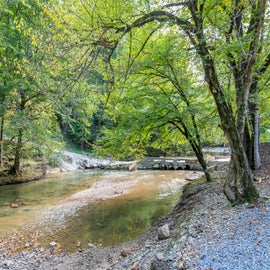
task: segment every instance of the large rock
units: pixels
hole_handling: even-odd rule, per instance
[[[166,224],[158,228],[158,239],[161,240],[166,239],[170,237],[170,233],[169,224]]]

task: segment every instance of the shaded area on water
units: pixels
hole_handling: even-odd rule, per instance
[[[52,241],[57,241],[65,250],[73,251],[77,249],[77,243],[80,242],[81,244],[80,248],[87,248],[88,243],[100,244],[104,246],[109,246],[133,240],[148,230],[158,220],[169,213],[179,199],[183,186],[185,182],[184,178],[185,172],[144,172],[133,174],[129,173],[130,177],[135,177],[139,179],[138,184],[132,188],[131,193],[103,201],[92,202],[78,210],[75,216],[66,217],[65,227],[53,235],[42,238],[40,241],[48,244]]]

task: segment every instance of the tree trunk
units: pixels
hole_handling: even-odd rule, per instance
[[[227,198],[233,205],[248,201],[249,203],[259,197],[259,193],[254,185],[252,172],[249,165],[245,150],[242,144],[238,134],[236,130],[227,130],[227,137],[230,141],[231,153],[231,158],[229,166],[229,172],[228,177],[224,186],[224,192]]]
[[[208,52],[206,44],[202,42],[200,45],[199,50],[203,64],[205,73],[205,77],[215,101],[221,121],[221,126],[229,142],[231,153],[231,158],[228,177],[224,186],[224,192],[228,200],[233,204],[238,204],[245,201],[252,201],[258,198],[258,193],[253,183],[253,178],[244,147],[243,142],[243,134],[240,129],[238,131],[235,121],[231,104],[227,103],[225,95],[223,90],[219,83],[213,62],[210,53]]]
[[[4,132],[4,115],[2,115],[1,119],[0,134],[0,167],[3,167],[3,146],[4,140],[3,136]]]
[[[10,173],[17,176],[20,174],[20,162],[21,158],[22,144],[22,138],[23,134],[22,129],[19,129],[18,137],[17,140],[17,144],[15,152],[15,158],[13,167],[11,169]]]
[[[208,170],[206,161],[205,161],[202,150],[201,146],[198,146],[198,145],[193,142],[195,141],[190,140],[189,141],[196,156],[202,168],[205,175],[207,181],[210,182],[212,181],[212,179]]]
[[[244,129],[243,140],[243,146],[245,150],[246,155],[251,169],[252,169],[254,165],[253,150],[251,138],[250,131],[248,123],[247,122]]]
[[[251,159],[252,157],[250,164],[252,169],[256,170],[260,168],[261,166],[261,161],[259,147],[259,118],[258,97],[258,79],[256,78],[253,82],[251,86],[250,93],[250,98],[248,103],[249,115],[249,121],[251,132],[251,142],[249,148],[250,146]]]
[[[211,182],[212,180],[212,179],[208,170],[206,161],[205,160],[202,152],[200,151],[199,153],[195,152],[197,158],[200,164],[201,165],[206,178],[207,182]]]
[[[212,179],[209,173],[206,162],[203,155],[201,142],[199,133],[198,132],[197,126],[195,122],[195,118],[193,118],[193,126],[195,130],[196,135],[195,138],[194,138],[185,124],[185,122],[180,119],[178,119],[178,122],[180,122],[180,126],[176,121],[171,121],[170,123],[174,125],[180,132],[187,139],[191,146],[202,168],[205,175],[207,181],[211,183]]]
[[[198,41],[191,40],[196,47],[197,51],[201,58],[205,74],[205,79],[214,98],[221,121],[221,126],[229,142],[231,150],[231,159],[229,169],[229,174],[224,187],[224,192],[229,201],[233,204],[237,204],[246,201],[252,201],[258,198],[259,194],[254,185],[253,180],[252,172],[250,168],[243,144],[243,138],[246,121],[246,115],[249,95],[253,77],[260,34],[263,25],[266,0],[258,0],[257,6],[253,11],[254,13],[250,23],[250,31],[254,32],[254,37],[250,44],[247,56],[244,72],[240,77],[236,76],[235,80],[241,82],[237,90],[237,113],[235,119],[233,112],[232,104],[228,102],[223,89],[220,84],[213,59],[204,35],[203,18],[198,16],[198,8],[195,1],[190,3],[190,10],[196,26],[196,30],[195,35]]]

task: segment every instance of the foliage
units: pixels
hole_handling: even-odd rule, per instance
[[[174,151],[174,154],[182,150],[182,146],[187,143],[187,139],[179,131],[173,123],[184,122],[189,127],[190,135],[196,138],[196,131],[193,126],[193,116],[199,129],[200,136],[202,141],[212,140],[211,134],[214,134],[214,129],[208,128],[211,120],[218,122],[215,116],[213,102],[204,88],[199,85],[195,79],[195,75],[185,61],[175,61],[175,52],[179,52],[179,48],[184,48],[188,45],[183,41],[179,41],[175,31],[171,31],[170,36],[163,36],[163,32],[156,32],[152,40],[145,45],[143,54],[138,55],[139,46],[133,43],[132,53],[138,56],[128,77],[118,81],[116,88],[111,97],[111,106],[108,111],[113,112],[113,116],[117,124],[117,128],[107,129],[105,131],[104,143],[100,143],[100,153],[113,153],[115,157],[140,156],[145,154],[147,148],[152,147],[158,148],[167,152]],[[125,60],[126,53],[124,48],[113,64],[117,65],[118,73],[120,68],[119,63],[123,63],[124,69],[126,65]],[[181,51],[183,60],[193,57],[187,50]]]
[[[89,22],[90,33],[95,33],[91,40],[95,46],[112,51],[106,61],[111,69],[114,87],[118,82],[116,77],[118,70],[113,67],[114,58],[126,50],[125,54],[128,59],[127,67],[122,76],[125,83],[133,72],[133,66],[138,57],[145,52],[147,41],[156,35],[153,34],[158,30],[165,35],[171,35],[170,30],[175,29],[178,39],[187,42],[189,50],[200,59],[198,66],[198,73],[204,73],[204,80],[200,80],[202,89],[205,82],[210,93],[214,100],[220,121],[220,125],[229,142],[232,153],[230,168],[230,173],[225,186],[225,193],[229,200],[235,203],[246,200],[254,200],[258,195],[253,183],[250,165],[254,158],[259,167],[258,152],[258,117],[257,112],[258,98],[258,86],[259,76],[264,73],[270,63],[268,54],[262,67],[259,66],[265,52],[263,31],[265,26],[269,26],[269,22],[264,21],[267,4],[265,0],[259,0],[251,2],[234,0],[225,3],[210,0],[202,1],[193,0],[185,2],[152,2],[146,1],[134,2],[129,9],[133,12],[129,12],[124,8],[120,7],[122,12],[109,5],[115,1],[110,1],[101,8],[97,2],[89,0],[84,6],[90,7],[86,17]],[[181,62],[183,49],[176,49],[173,60]],[[196,63],[189,58],[185,61],[187,66]],[[189,131],[184,128],[187,139],[190,139]],[[249,140],[254,148],[249,151]],[[168,85],[157,83],[160,88]],[[172,120],[181,133],[181,128]],[[173,103],[173,97],[169,97],[170,103]],[[138,44],[141,49],[136,51]],[[152,81],[151,75],[147,80]],[[160,89],[166,93],[167,89]],[[144,38],[147,33],[149,38]],[[182,100],[178,98],[180,104]],[[253,153],[249,157],[249,152]]]

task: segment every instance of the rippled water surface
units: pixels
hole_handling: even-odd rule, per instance
[[[182,171],[153,171],[119,172],[87,171],[78,173],[61,174],[56,177],[49,177],[43,180],[19,185],[0,187],[0,235],[34,220],[36,215],[43,215],[49,207],[55,206],[62,200],[67,199],[78,192],[88,189],[92,184],[105,178],[115,181],[124,181],[137,180],[136,184],[130,188],[130,193],[106,200],[89,200],[87,204],[77,209],[76,213],[71,216],[66,216],[65,221],[65,227],[53,235],[50,235],[40,239],[41,243],[47,244],[51,241],[56,241],[60,243],[62,247],[68,250],[73,250],[78,242],[81,242],[81,247],[85,248],[89,242],[97,244],[110,245],[131,240],[143,233],[153,225],[153,223],[171,211],[178,200],[183,186],[186,172]],[[13,208],[10,206],[15,203],[19,207]]]

